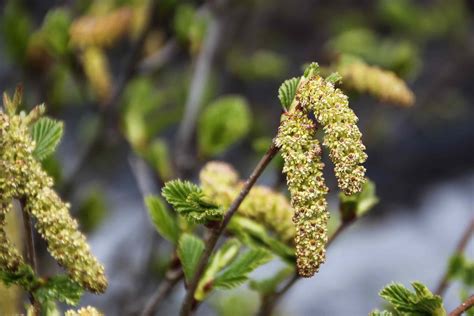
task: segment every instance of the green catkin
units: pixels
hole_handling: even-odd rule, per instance
[[[291,219],[292,215],[292,209],[290,204],[285,196],[265,186],[255,185],[242,203],[238,210],[238,214],[255,220],[261,223],[276,235],[278,239],[286,243],[291,243],[294,238],[295,232],[294,226]],[[200,172],[200,180],[204,193],[211,198],[214,203],[227,207],[231,204],[233,200],[237,197],[243,186],[243,181],[240,180],[237,171],[228,164],[221,162],[213,161],[207,163]]]
[[[300,276],[305,277],[310,277],[318,271],[319,267],[325,260],[325,246],[327,242],[327,225],[329,217],[326,199],[328,189],[325,184],[322,171],[324,165],[321,161],[321,148],[318,141],[315,137],[316,128],[314,123],[309,119],[305,110],[299,106],[291,112],[285,113],[281,122],[275,142],[280,149],[285,162],[283,170],[286,175],[288,187],[291,195],[291,204],[294,210],[293,221],[296,227],[295,241],[297,261],[297,269]]]
[[[53,180],[43,170],[41,164],[32,156],[35,145],[29,134],[28,125],[31,121],[31,117],[23,115],[17,115],[10,109],[15,107],[9,99],[5,97],[4,106],[8,113],[0,112],[0,205],[8,205],[14,199],[21,200],[25,211],[31,214],[36,220],[35,227],[48,244],[48,250],[61,266],[65,268],[72,279],[90,291],[96,293],[103,293],[108,285],[104,272],[104,268],[91,253],[85,237],[78,229],[78,223],[69,215],[69,204],[64,203],[53,189]],[[2,254],[0,258],[2,267],[7,268],[19,260],[12,252],[11,257],[16,260],[7,263],[3,255],[12,249],[2,244],[1,248]],[[7,238],[0,234],[0,238]]]
[[[333,83],[324,79],[318,75],[312,75],[300,83],[296,96],[296,100],[302,108],[310,110],[314,113],[316,120],[322,125],[324,133],[324,140],[323,145],[329,149],[329,156],[334,164],[334,168],[339,188],[347,195],[352,195],[360,191],[365,180],[365,169],[361,164],[365,162],[367,158],[365,151],[365,147],[362,143],[361,139],[362,135],[356,124],[358,119],[352,110],[348,105],[348,98],[340,89],[336,89]]]

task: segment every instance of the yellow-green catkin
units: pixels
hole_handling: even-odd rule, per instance
[[[132,9],[128,7],[123,7],[103,15],[89,15],[80,17],[72,23],[69,30],[71,43],[76,47],[82,48],[90,46],[103,47],[109,47],[115,44],[120,38],[124,37],[129,30],[132,21],[133,13]]]
[[[80,309],[76,311],[73,310],[69,310],[65,312],[65,316],[102,316],[104,315],[95,308],[90,306],[88,306],[86,307],[80,308]]]
[[[324,140],[323,145],[329,149],[329,156],[334,164],[334,168],[339,188],[347,195],[352,195],[361,191],[363,183],[366,181],[365,176],[365,169],[361,164],[365,162],[367,158],[365,151],[365,147],[361,141],[362,135],[357,126],[358,119],[354,112],[348,107],[348,97],[339,89],[335,88],[333,83],[324,79],[317,74],[313,74],[308,78],[302,79],[298,88],[296,95],[296,101],[302,108],[310,110],[313,112],[318,123],[322,125],[324,133]]]
[[[295,242],[297,261],[297,269],[300,276],[305,277],[310,277],[318,271],[320,266],[325,260],[325,246],[327,242],[327,225],[329,217],[326,199],[328,189],[325,184],[322,171],[324,165],[321,161],[321,147],[315,136],[316,129],[315,125],[308,117],[305,109],[298,106],[292,111],[284,114],[275,141],[280,150],[285,162],[283,172],[286,173],[288,188],[291,195],[291,204],[294,210],[293,221],[296,228]]]
[[[256,185],[251,190],[248,195],[239,208],[237,214],[253,219],[262,224],[275,234],[277,238],[286,243],[292,243],[295,234],[295,230],[292,221],[292,209],[290,204],[285,196],[267,187]],[[237,196],[244,185],[235,169],[227,163],[214,161],[206,164],[200,172],[200,177],[201,185],[206,195],[211,198],[214,203],[228,207]]]
[[[338,70],[342,77],[344,86],[362,93],[368,93],[381,100],[381,101],[400,105],[405,107],[413,105],[415,100],[414,94],[408,87],[404,81],[391,71],[385,70],[375,66],[371,66],[361,61],[356,61],[348,63],[344,63],[339,66]]]
[[[95,47],[89,47],[84,50],[81,60],[83,65],[85,74],[94,93],[101,102],[105,102],[110,96],[112,89],[112,81],[107,57],[105,53],[102,49]]]
[[[104,272],[104,268],[91,253],[85,237],[78,229],[78,223],[69,215],[69,204],[63,202],[53,189],[53,180],[43,170],[41,164],[32,156],[35,145],[29,133],[29,124],[31,120],[31,116],[20,115],[14,114],[19,103],[14,104],[5,94],[4,107],[8,113],[0,112],[0,201],[1,205],[7,205],[14,199],[20,200],[24,209],[36,219],[35,227],[48,244],[48,250],[61,266],[65,268],[72,279],[90,291],[97,293],[103,293],[108,285]],[[6,262],[0,262],[5,267],[16,265],[20,259],[13,252]],[[0,247],[6,247],[2,241]],[[2,256],[0,260],[6,260]]]

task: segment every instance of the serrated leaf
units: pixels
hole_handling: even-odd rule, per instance
[[[179,237],[179,228],[175,218],[169,213],[166,206],[163,202],[159,197],[151,196],[145,197],[145,203],[147,207],[150,218],[156,229],[160,235],[175,245],[178,241]]]
[[[33,270],[28,264],[23,264],[14,272],[0,269],[0,281],[4,283],[4,284],[8,286],[14,284],[19,286],[27,291],[32,288],[36,287],[38,283],[38,279],[37,279]]]
[[[60,141],[62,137],[63,133],[63,123],[58,121],[53,120],[49,118],[41,118],[32,126],[31,131],[31,135],[36,144],[35,149],[33,153],[36,159],[41,160],[53,153]]]
[[[200,153],[206,156],[213,156],[221,153],[225,151],[232,145],[246,136],[250,130],[251,122],[251,115],[248,103],[245,99],[239,96],[227,96],[219,98],[205,108],[199,119],[198,130],[198,142]]]
[[[189,222],[198,223],[205,223],[211,221],[221,221],[224,211],[224,210],[218,206],[206,200],[202,189],[198,186],[188,181],[174,180],[167,182],[162,190],[162,194],[169,204],[173,206],[176,212],[187,219]]]
[[[405,288],[402,284],[391,284],[387,286],[380,292],[380,296],[390,303],[396,311],[404,315],[417,316],[426,316],[424,315],[441,316],[446,315],[446,312],[443,306],[442,298],[430,292],[428,288],[419,282],[413,282],[411,286],[415,289],[414,293]]]
[[[195,295],[195,299],[202,301],[206,296],[213,289],[206,285],[211,284],[216,274],[232,262],[236,257],[241,247],[241,243],[235,239],[228,239],[210,259],[207,267],[203,276],[200,281],[197,289]]]
[[[285,80],[281,85],[279,88],[278,93],[278,97],[283,108],[284,108],[286,112],[290,107],[294,99],[298,85],[300,81],[300,78],[290,78],[292,79]]]
[[[47,282],[34,292],[34,296],[41,304],[45,304],[48,302],[60,301],[70,305],[77,305],[83,293],[83,290],[80,285],[75,282],[65,275],[59,275],[48,278]]]
[[[187,283],[191,280],[194,275],[197,265],[205,247],[204,242],[196,236],[186,233],[180,237],[178,245],[177,254],[183,268],[183,269]]]
[[[268,294],[275,293],[279,285],[291,275],[294,274],[294,266],[287,266],[280,270],[272,277],[260,280],[251,280],[249,283],[249,287],[254,290],[262,294]]]
[[[375,310],[373,311],[368,315],[371,316],[393,316],[393,314],[391,312],[387,311],[384,310],[384,311]]]
[[[218,275],[213,282],[213,287],[218,288],[229,289],[237,287],[244,283],[248,278],[249,273],[258,267],[266,263],[271,260],[272,256],[268,251],[261,248],[256,248],[248,251],[242,254],[234,261],[230,264],[228,268]]]

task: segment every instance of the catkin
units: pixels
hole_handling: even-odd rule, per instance
[[[77,311],[71,310],[66,311],[65,316],[102,316],[104,315],[95,308],[90,306],[85,307],[81,308]]]

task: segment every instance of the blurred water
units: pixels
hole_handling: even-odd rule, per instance
[[[383,286],[392,281],[401,282],[408,286],[410,281],[419,280],[433,289],[445,268],[446,260],[457,243],[469,217],[474,215],[473,197],[474,189],[474,174],[428,188],[420,198],[420,202],[416,208],[408,209],[402,206],[390,210],[383,216],[369,217],[358,222],[341,235],[328,252],[327,262],[323,265],[319,274],[312,279],[300,281],[287,295],[280,306],[283,315],[366,315],[382,303],[377,294]],[[124,315],[128,297],[136,297],[140,288],[134,284],[139,277],[148,252],[153,231],[146,215],[139,192],[134,187],[130,175],[123,174],[120,180],[113,180],[121,185],[110,188],[109,197],[113,211],[103,227],[92,236],[90,240],[94,251],[105,265],[110,281],[110,288],[104,296],[87,295],[83,304],[93,304],[110,315]],[[458,289],[454,286],[449,289],[446,300],[446,308],[451,309],[458,303],[457,294]],[[173,315],[180,302],[180,297],[169,298],[167,315]],[[474,242],[468,245],[467,253],[474,257]],[[209,314],[209,309],[205,308],[198,314],[205,315]],[[183,295],[182,288],[178,295]]]

